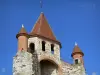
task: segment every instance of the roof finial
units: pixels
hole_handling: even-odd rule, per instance
[[[77,46],[77,42],[75,42],[75,46]]]
[[[42,9],[42,0],[40,0],[40,6]]]
[[[41,11],[42,13],[43,2],[44,1],[40,0],[40,5]]]
[[[22,23],[22,28],[24,28],[24,25]]]

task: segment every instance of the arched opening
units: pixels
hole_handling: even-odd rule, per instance
[[[45,51],[45,41],[42,41],[42,51]]]
[[[76,60],[75,58],[75,64],[78,64],[79,63],[77,58]]]
[[[51,53],[54,54],[54,44],[51,44]]]
[[[42,60],[41,62],[40,60],[41,71],[41,75],[58,75],[58,68],[57,64],[54,63],[48,60]]]
[[[30,46],[30,52],[33,53],[35,52],[35,44],[34,43],[30,43],[29,48]]]

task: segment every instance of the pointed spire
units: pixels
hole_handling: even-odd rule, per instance
[[[22,27],[19,33],[27,33],[25,29],[23,24],[22,23]]]
[[[16,36],[16,38],[20,37],[18,36],[23,34],[25,35],[29,35],[28,34],[25,29],[23,24],[22,23],[22,27],[19,32]]]
[[[43,4],[42,0],[40,0],[40,5],[41,9],[43,5],[42,2]]]
[[[35,25],[30,34],[33,35],[37,34],[38,35],[45,37],[49,39],[56,40],[56,38],[53,33],[45,17],[43,12],[42,11],[36,23],[35,24]]]
[[[84,54],[78,46],[76,42],[75,41],[75,46],[71,55],[73,58],[73,55],[78,54],[82,54],[84,57]]]

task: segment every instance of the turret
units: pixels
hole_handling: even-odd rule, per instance
[[[77,64],[82,63],[84,66],[84,62],[83,59],[84,54],[78,46],[76,42],[75,45],[75,46],[71,55],[74,60],[74,63]]]
[[[16,37],[18,40],[18,50],[26,50],[27,52],[28,46],[28,34],[25,29],[23,25],[22,26],[22,27],[18,34],[17,33]]]

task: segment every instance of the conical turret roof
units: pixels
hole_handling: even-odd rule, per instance
[[[22,24],[22,27],[19,32],[20,33],[27,33],[26,30]]]
[[[28,35],[27,31],[25,29],[23,24],[22,27],[16,36],[17,39],[20,35]]]
[[[73,55],[78,54],[82,54],[83,57],[84,55],[84,54],[75,42],[75,46],[71,55],[73,58]]]

